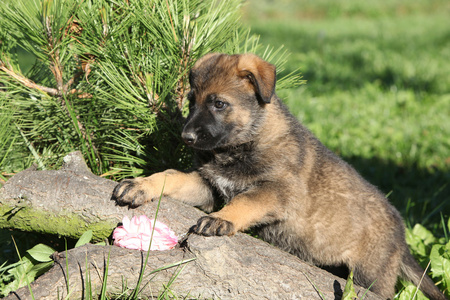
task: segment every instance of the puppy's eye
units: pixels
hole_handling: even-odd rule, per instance
[[[218,100],[217,99],[214,103],[214,107],[219,110],[225,109],[224,108],[228,105],[225,102]]]

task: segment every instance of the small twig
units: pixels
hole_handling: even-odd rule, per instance
[[[59,52],[57,48],[55,49],[53,41],[51,23],[51,18],[45,15],[45,27],[47,39],[49,56],[51,60],[50,68],[55,78],[57,84],[58,96],[65,92],[64,87],[62,69],[59,60]]]
[[[89,93],[85,93],[80,91],[76,89],[72,89],[69,93],[70,94],[77,94],[77,98],[82,99],[88,99],[93,97],[93,95]]]
[[[7,67],[4,65],[0,65],[0,70],[4,72],[14,79],[21,83],[23,85],[29,88],[41,91],[46,93],[52,96],[60,96],[60,95],[57,89],[44,86],[37,84],[31,80],[19,74],[18,74],[11,69]],[[73,94],[78,94],[77,97],[81,99],[84,98],[91,98],[92,96],[91,94],[87,93],[83,93],[77,89],[73,89],[68,93]],[[68,87],[73,83],[69,81],[66,85]],[[75,75],[73,79],[74,80],[76,80]]]
[[[53,96],[57,96],[58,94],[58,90],[53,88],[46,87],[35,83],[29,79],[23,76],[16,73],[11,69],[8,68],[4,65],[0,65],[0,69],[19,82],[26,87],[42,91]]]
[[[57,85],[58,95],[61,95],[64,90],[63,77],[61,67],[59,61],[59,52],[57,48],[55,50],[54,44],[51,25],[51,16],[46,15],[48,12],[46,8],[43,13],[45,22],[45,28],[47,40],[48,55],[51,61],[50,68],[55,78]]]
[[[47,37],[48,47],[48,55],[51,61],[50,68],[53,74],[56,81],[57,87],[57,92],[56,96],[58,96],[62,108],[68,118],[73,120],[78,129],[82,137],[86,144],[89,150],[89,139],[86,128],[80,121],[80,116],[76,115],[74,120],[72,117],[68,101],[64,95],[65,95],[70,87],[81,74],[81,72],[77,72],[66,84],[64,84],[63,73],[63,66],[61,65],[58,47],[55,47],[52,34],[51,21],[50,17],[44,13],[45,23],[45,28]],[[94,144],[91,145],[96,155],[99,156],[98,152]],[[77,90],[71,92],[75,93]]]

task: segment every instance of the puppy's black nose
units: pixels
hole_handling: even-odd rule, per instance
[[[197,137],[194,133],[190,132],[183,132],[182,134],[182,138],[187,145],[191,145],[194,144],[197,138]]]

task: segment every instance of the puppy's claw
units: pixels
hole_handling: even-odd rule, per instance
[[[209,216],[204,216],[199,219],[196,225],[193,226],[190,231],[200,235],[209,236],[221,236],[226,235],[230,236],[236,233],[234,224],[230,222],[222,219]]]
[[[124,206],[128,205],[132,208],[137,207],[143,204],[148,201],[146,192],[144,190],[140,189],[138,184],[136,184],[135,180],[129,179],[125,179],[118,184],[114,189],[112,193],[111,200],[113,200],[118,204],[116,205]]]

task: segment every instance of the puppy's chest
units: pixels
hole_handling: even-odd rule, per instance
[[[212,174],[212,175],[209,179],[210,182],[217,190],[223,197],[224,199],[227,203],[238,194],[243,192],[249,187],[247,186],[242,186],[242,184],[238,181],[233,180],[232,178],[224,177],[218,174]]]
[[[216,156],[215,158],[204,164],[199,169],[201,175],[211,183],[223,197],[226,202],[230,201],[235,196],[247,190],[255,185],[258,179],[260,171],[255,160],[249,159],[245,157],[235,157],[228,155],[221,156]]]

